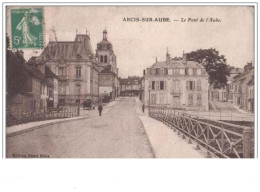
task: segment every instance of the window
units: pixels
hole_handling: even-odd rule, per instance
[[[45,84],[41,84],[41,94],[44,95],[45,93]]]
[[[188,105],[191,106],[193,105],[193,94],[191,92],[188,96]]]
[[[168,75],[168,69],[166,67],[164,70],[164,74],[167,75]]]
[[[160,70],[161,69],[157,68],[155,70],[155,74],[158,75]]]
[[[64,84],[59,84],[59,94],[65,94],[66,90],[66,85]]]
[[[42,110],[43,106],[43,100],[41,98],[40,103],[40,107]]]
[[[201,91],[201,81],[197,81],[197,90],[200,91]]]
[[[160,90],[164,90],[165,88],[165,82],[164,81],[160,81]]]
[[[201,94],[198,94],[197,97],[197,106],[202,106],[202,101]]]
[[[59,75],[63,75],[61,76],[66,75],[66,68],[64,67],[59,67]]]
[[[186,89],[189,90],[195,90],[195,81],[186,81]]]
[[[81,77],[81,67],[76,67],[76,77]]]
[[[155,90],[155,81],[152,81],[152,90]]]
[[[103,55],[101,55],[100,60],[101,63],[103,63]]]
[[[36,107],[36,101],[35,100],[31,100],[31,109],[35,109]]]
[[[107,55],[105,55],[104,58],[104,63],[107,63]]]
[[[179,73],[179,69],[174,69],[173,72],[174,75],[178,75]]]
[[[188,75],[188,68],[185,68],[185,75]]]

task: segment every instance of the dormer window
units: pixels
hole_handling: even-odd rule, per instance
[[[81,55],[79,54],[76,55],[77,59],[81,59]]]

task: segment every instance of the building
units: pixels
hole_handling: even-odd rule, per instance
[[[253,75],[250,81],[249,81],[247,85],[248,85],[248,94],[247,92],[248,98],[248,111],[252,112],[253,114],[254,110],[254,77]]]
[[[239,76],[235,77],[233,83],[232,81],[232,85],[233,91],[232,89],[233,95],[233,105],[234,105],[246,111],[250,111],[253,112],[254,110],[254,68],[252,63],[253,62],[249,63],[244,67],[244,73],[240,74]]]
[[[167,50],[166,61],[158,62],[157,58],[155,63],[151,67],[147,68],[144,78],[145,89],[144,94],[144,101],[145,105],[158,106],[163,106],[177,109],[196,110],[209,110],[208,101],[208,75],[206,71],[203,66],[198,63],[194,61],[187,61],[185,53],[182,58],[175,57],[173,60]]]
[[[116,55],[114,53],[113,49],[113,45],[108,41],[107,36],[107,31],[106,28],[103,32],[103,39],[101,42],[97,43],[96,55],[96,59],[99,71],[99,94],[102,99],[105,95],[110,97],[110,99],[114,100],[119,94],[119,89],[118,72]]]
[[[58,104],[63,105],[81,103],[87,99],[91,99],[94,103],[98,101],[98,68],[92,48],[89,36],[86,31],[86,34],[76,34],[75,41],[50,41],[41,54],[36,60],[45,62],[48,67],[59,77],[58,86],[58,90],[54,90],[58,92]]]
[[[117,95],[116,84],[117,74],[116,74],[111,70],[110,66],[106,66],[99,74],[99,98],[104,102],[109,102],[110,100],[114,100]]]
[[[25,64],[22,64],[21,69],[21,73],[23,73],[24,77],[24,82],[21,92],[11,98],[11,102],[7,102],[7,110],[15,111],[20,110],[20,112],[25,111],[36,111],[47,110],[48,105],[47,105],[49,100],[54,99],[54,97],[49,95],[50,91],[54,88],[54,84],[53,83],[50,79],[55,80],[53,79],[57,80],[55,75],[48,73],[48,68],[46,71],[46,67],[45,64],[37,64],[34,62],[29,62]]]
[[[120,83],[120,96],[140,96],[141,84],[141,78],[136,76],[130,76],[127,78],[121,78],[119,79]]]
[[[58,80],[59,80],[58,76],[55,75],[49,68],[50,67],[45,66],[45,78],[47,78],[49,82],[52,82],[50,83],[54,86],[49,87],[48,92],[49,97],[47,101],[47,107],[49,108],[51,107],[56,108],[58,105]]]
[[[234,94],[232,90],[233,90],[232,84],[233,86],[232,82],[234,79],[234,78],[238,76],[244,72],[244,69],[242,68],[231,68],[230,73],[230,74],[227,78],[227,88],[226,86],[227,94],[227,101],[232,103],[233,101],[233,94]]]

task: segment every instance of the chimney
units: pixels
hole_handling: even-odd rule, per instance
[[[183,58],[183,63],[186,64],[187,62],[187,55],[186,52],[185,54],[183,50],[183,56],[182,60]]]
[[[143,76],[145,76],[145,68],[143,71]]]
[[[252,69],[253,63],[252,62],[248,62],[250,63],[246,63],[248,64],[244,66],[244,72],[246,72]]]
[[[166,59],[166,63],[169,63],[171,59],[169,52],[168,54],[168,49],[167,47]]]

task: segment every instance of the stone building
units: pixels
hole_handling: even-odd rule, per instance
[[[123,96],[140,96],[141,84],[141,78],[136,76],[130,76],[127,78],[121,78],[119,79],[120,83],[120,95]]]
[[[177,109],[196,110],[208,110],[208,75],[206,71],[203,66],[198,63],[194,61],[187,61],[185,53],[182,58],[171,58],[167,51],[166,57],[166,61],[157,62],[157,58],[155,63],[150,67],[146,71],[144,77],[145,88],[144,95],[144,101],[145,105],[158,106],[163,106]]]
[[[232,89],[233,95],[233,105],[234,105],[244,110],[253,112],[254,110],[254,68],[252,63],[253,62],[249,63],[244,67],[244,73],[243,73],[236,77],[232,83],[232,85],[233,91]]]
[[[21,72],[24,76],[24,83],[20,92],[16,95],[12,97],[10,102],[7,102],[7,109],[12,111],[13,110],[20,110],[20,112],[25,111],[36,111],[47,110],[49,100],[54,100],[54,95],[50,95],[51,90],[53,90],[54,86],[53,81],[57,81],[57,77],[53,73],[49,73],[48,69],[44,63],[37,63],[34,61],[32,62],[31,60],[26,63],[21,65]]]
[[[91,46],[89,34],[77,34],[74,41],[50,41],[41,54],[37,59],[45,62],[48,67],[59,77],[58,88],[58,98],[59,96],[58,104],[63,105],[81,103],[87,99],[90,99],[94,102],[98,102],[98,67],[96,63],[94,54]]]
[[[108,41],[107,36],[107,31],[106,28],[103,32],[103,39],[101,42],[97,43],[96,55],[96,59],[99,70],[99,92],[101,99],[104,95],[108,95],[113,101],[119,94],[119,89],[118,72],[116,55],[114,53],[113,49],[113,45]]]

